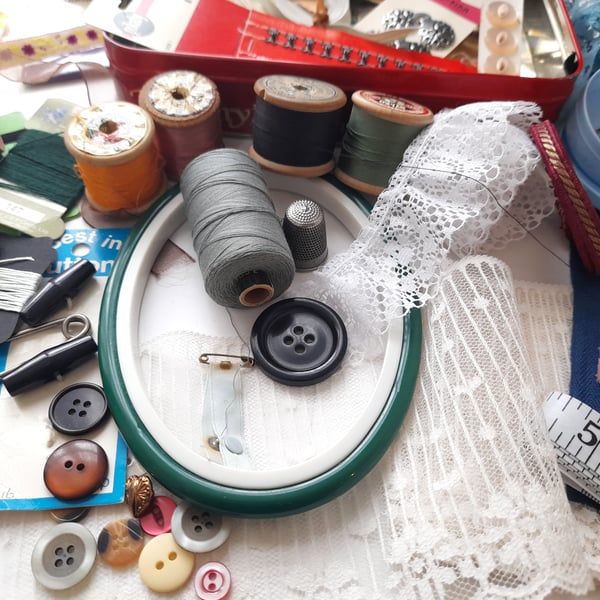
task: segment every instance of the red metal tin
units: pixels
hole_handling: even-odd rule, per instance
[[[255,97],[253,83],[262,76],[276,73],[310,77],[335,84],[350,96],[356,89],[368,89],[407,98],[426,106],[434,112],[472,102],[496,100],[512,101],[523,100],[536,102],[543,108],[545,118],[555,120],[573,88],[575,79],[581,68],[581,51],[562,0],[556,0],[555,11],[561,22],[561,29],[573,51],[570,59],[575,66],[572,72],[561,77],[530,77],[482,74],[459,62],[395,49],[332,29],[303,26],[217,0],[201,0],[175,52],[163,52],[145,49],[106,35],[106,49],[112,71],[129,101],[136,101],[140,89],[147,80],[162,72],[175,69],[188,69],[197,71],[215,82],[220,92],[223,128],[226,133],[250,134]]]

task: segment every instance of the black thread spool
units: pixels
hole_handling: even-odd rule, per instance
[[[335,165],[333,156],[336,145],[343,133],[344,119],[344,108],[348,99],[339,87],[316,79],[283,75],[269,75],[258,79],[254,85],[256,99],[253,123],[253,142],[249,150],[250,155],[265,168],[288,175],[307,177],[316,177],[332,171]]]

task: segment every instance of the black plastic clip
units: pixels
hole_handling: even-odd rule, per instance
[[[54,278],[49,280],[44,287],[29,300],[21,311],[20,318],[32,327],[40,324],[53,313],[69,305],[72,299],[78,294],[81,289],[96,273],[96,267],[89,261],[84,259],[78,261],[68,269]]]
[[[97,351],[97,345],[94,339],[88,333],[91,327],[88,317],[81,314],[73,314],[66,317],[44,323],[38,326],[20,331],[7,341],[11,341],[47,329],[60,326],[63,334],[67,341],[47,349],[15,367],[0,373],[0,379],[12,397],[40,386],[53,380],[61,380],[63,375],[90,359]]]

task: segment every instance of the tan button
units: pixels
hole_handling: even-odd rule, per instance
[[[136,561],[141,553],[144,546],[144,537],[139,522],[135,519],[123,519],[111,522],[102,529],[98,537],[97,545],[98,553],[104,561],[112,566],[118,567],[130,565]]]
[[[108,460],[106,454],[100,445],[90,440],[78,439],[66,443],[58,447],[48,458],[43,471],[44,481],[49,491],[58,498],[65,500],[78,500],[88,496],[100,488],[106,477],[108,470]]]
[[[141,578],[145,585],[152,590],[158,592],[170,592],[178,589],[189,579],[194,568],[195,559],[194,554],[178,546],[171,533],[164,533],[150,540],[145,546],[139,558],[138,565]]]
[[[510,3],[503,1],[496,1],[489,4],[486,13],[488,19],[492,26],[500,28],[511,28],[518,24],[518,20],[516,10]]]
[[[508,56],[515,55],[519,48],[517,39],[510,30],[497,28],[491,28],[486,35],[485,42],[488,49],[492,54],[499,56]]]

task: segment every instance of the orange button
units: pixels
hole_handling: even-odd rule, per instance
[[[105,452],[97,443],[90,440],[78,439],[66,443],[58,447],[48,458],[44,468],[43,475],[46,486],[51,493],[58,498],[65,500],[77,500],[87,497],[100,488],[106,478],[108,470],[108,460]]]

